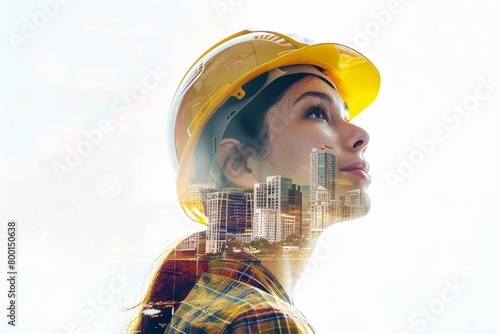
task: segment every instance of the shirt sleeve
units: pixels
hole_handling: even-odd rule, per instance
[[[284,334],[311,334],[315,333],[311,326],[303,319],[298,318],[293,315],[287,314],[282,310],[271,308],[264,309],[251,310],[240,315],[234,320],[228,328],[225,334],[246,334],[250,333],[269,334],[279,333]]]

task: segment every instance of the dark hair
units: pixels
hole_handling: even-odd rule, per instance
[[[211,118],[205,127],[200,138],[195,151],[195,181],[205,183],[209,178],[209,172],[213,173],[216,189],[231,186],[223,171],[229,161],[244,165],[249,156],[254,155],[264,157],[267,151],[269,140],[269,129],[266,119],[268,111],[272,106],[280,101],[292,85],[310,74],[298,73],[278,78],[269,84],[242,109],[238,113],[231,121],[223,134],[223,138],[235,138],[241,143],[233,148],[225,155],[223,164],[219,167],[211,136],[211,129],[216,118],[216,114]],[[242,87],[247,96],[251,96],[260,89],[267,79],[267,73],[263,73]],[[234,97],[230,97],[221,108],[227,108],[240,101]]]

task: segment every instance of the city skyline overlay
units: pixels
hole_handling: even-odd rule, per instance
[[[366,214],[366,205],[364,197],[359,188],[350,190],[336,198],[335,181],[335,157],[331,147],[323,146],[319,148],[312,148],[310,155],[310,183],[306,185],[294,184],[292,178],[279,175],[267,176],[265,181],[254,184],[253,189],[244,189],[233,187],[224,188],[219,190],[207,184],[198,183],[189,185],[182,204],[206,219],[207,230],[193,235],[184,240],[178,249],[195,250],[199,253],[218,253],[225,249],[230,239],[248,245],[253,241],[263,239],[271,244],[283,242],[290,236],[300,239],[310,240],[319,236],[323,230],[334,223],[345,220],[359,218]],[[289,250],[300,250],[296,245],[285,248]]]

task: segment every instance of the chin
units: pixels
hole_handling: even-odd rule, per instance
[[[365,187],[363,187],[360,189],[362,194],[364,197],[365,204],[366,210],[365,215],[369,213],[371,206],[371,199],[367,190]]]
[[[354,195],[350,199],[345,198],[344,214],[342,218],[338,219],[338,218],[330,224],[346,221],[358,219],[364,217],[370,211],[371,205],[371,200],[369,194],[367,190],[367,186],[363,185],[360,187],[341,187],[343,188],[339,194],[339,198],[349,193],[349,192],[360,195]],[[352,207],[346,203],[353,203]]]

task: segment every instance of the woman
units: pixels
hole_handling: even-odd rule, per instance
[[[349,121],[371,103],[378,93],[380,78],[377,70],[366,58],[350,48],[336,44],[312,44],[273,32],[259,31],[244,31],[219,42],[198,59],[179,86],[171,108],[170,121],[173,138],[172,156],[178,170],[177,188],[182,209],[191,220],[207,225],[207,231],[189,237],[177,245],[163,261],[146,296],[135,330],[144,333],[314,333],[313,328],[293,305],[290,294],[305,264],[316,239],[326,227],[338,221],[360,217],[368,211],[370,204],[367,193],[369,182],[368,165],[363,156],[370,137],[364,130]]]

